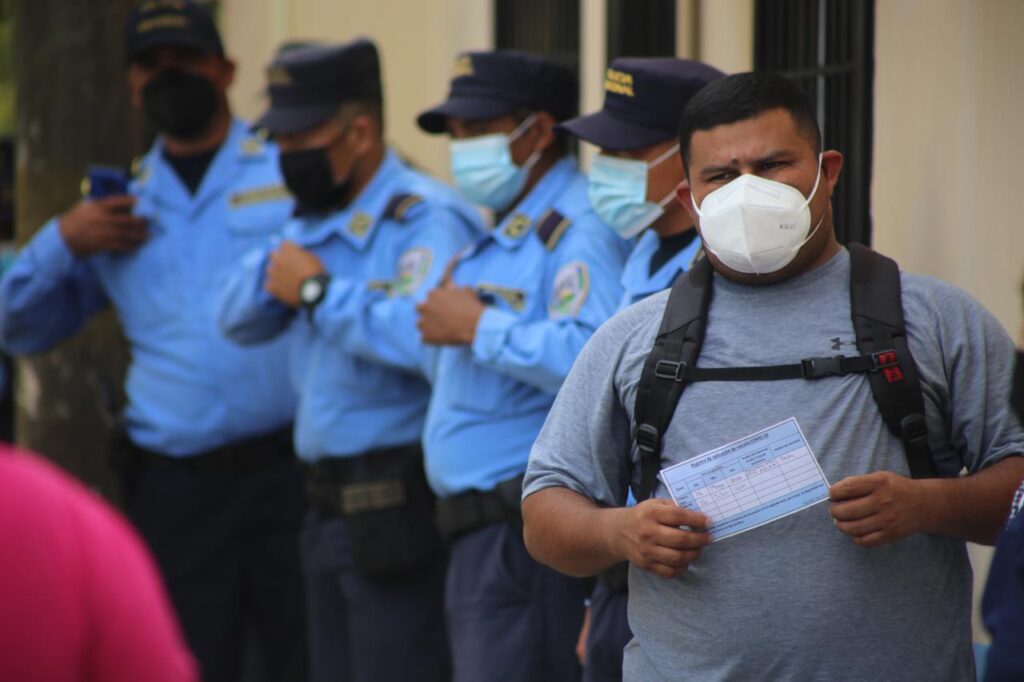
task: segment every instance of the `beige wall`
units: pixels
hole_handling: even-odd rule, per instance
[[[1024,3],[1017,0],[902,0],[877,3],[873,206],[875,247],[895,257],[908,270],[933,275],[967,290],[991,311],[1015,337],[1022,324],[1020,287],[1024,269],[1024,231],[1015,199],[1023,193],[1017,184],[1024,147],[1019,114],[1024,106],[1024,46],[1020,33],[1024,23]],[[977,607],[992,551],[972,546]],[[976,638],[986,639],[976,614]]]
[[[385,92],[388,139],[403,153],[435,173],[447,174],[447,151],[445,139],[425,135],[415,126],[414,117],[421,110],[443,99],[455,53],[465,49],[488,49],[492,43],[491,3],[479,0],[378,0],[358,2],[351,0],[223,0],[221,21],[227,50],[239,61],[239,72],[232,96],[233,105],[240,115],[251,119],[263,109],[263,69],[277,45],[287,40],[306,39],[339,42],[362,36],[374,38],[380,51]]]
[[[1015,336],[1022,322],[1020,288],[1024,267],[1024,230],[1015,200],[1023,194],[1019,185],[1024,148],[1020,113],[1024,107],[1024,64],[1024,3],[1017,0],[905,0],[877,3],[873,208],[876,247],[898,259],[906,269],[936,276],[964,288],[981,301]]]

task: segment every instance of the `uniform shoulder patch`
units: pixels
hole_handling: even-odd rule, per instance
[[[431,269],[433,262],[433,251],[424,247],[415,247],[406,251],[400,256],[395,279],[389,291],[393,295],[411,295],[423,285]]]
[[[552,209],[547,212],[541,219],[536,230],[538,236],[545,245],[548,250],[554,250],[561,239],[571,224],[571,220],[567,218],[557,211]]]
[[[395,220],[402,222],[405,220],[409,210],[423,201],[423,197],[419,195],[411,193],[396,193],[389,200],[384,210],[382,217]]]
[[[588,297],[591,285],[587,264],[579,261],[573,261],[561,267],[556,274],[548,307],[549,318],[556,319],[577,317]]]

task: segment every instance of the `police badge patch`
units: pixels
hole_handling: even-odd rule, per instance
[[[418,247],[405,251],[399,259],[397,276],[389,292],[393,295],[409,295],[413,293],[424,283],[432,265],[433,255],[431,250],[423,247]]]
[[[589,271],[586,264],[578,261],[573,261],[560,268],[555,277],[551,300],[548,306],[549,317],[555,319],[573,317],[578,315],[588,296],[590,287]]]

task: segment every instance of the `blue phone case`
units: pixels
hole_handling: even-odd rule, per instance
[[[91,199],[98,199],[111,196],[128,194],[128,177],[126,172],[119,168],[114,167],[94,165],[89,167],[86,178],[87,187],[83,187],[85,196]]]

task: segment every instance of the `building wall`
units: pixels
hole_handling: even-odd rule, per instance
[[[1024,156],[1024,136],[1021,132],[1020,113],[1024,106],[1024,43],[1019,39],[1024,20],[1024,4],[1016,0],[904,0],[877,3],[873,206],[875,246],[897,258],[906,269],[939,277],[967,290],[993,312],[1011,334],[1017,335],[1022,323],[1021,283],[1024,276],[1024,230],[1014,198],[1019,196],[1020,161]]]
[[[221,22],[227,51],[239,61],[238,77],[232,93],[232,103],[238,113],[248,119],[258,115],[265,103],[263,95],[263,70],[278,45],[289,40],[314,40],[340,42],[363,36],[373,38],[380,50],[385,94],[387,138],[398,150],[416,163],[442,176],[448,173],[446,138],[426,135],[415,126],[414,118],[418,112],[444,98],[455,53],[465,49],[489,49],[493,41],[491,3],[478,0],[375,0],[371,2],[356,2],[352,0],[221,0]]]

